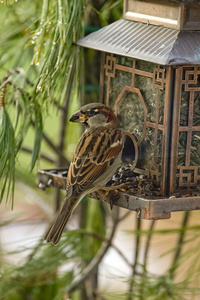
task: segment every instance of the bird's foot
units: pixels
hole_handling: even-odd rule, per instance
[[[112,211],[113,206],[118,200],[120,196],[119,197],[119,192],[126,192],[126,189],[124,188],[127,184],[127,182],[119,185],[115,185],[107,187],[99,187],[98,192],[100,194],[102,202],[103,200],[104,202],[109,194],[110,194],[109,201],[110,199],[110,207]]]
[[[98,190],[102,190],[108,192],[109,194],[109,192],[114,190],[115,191],[119,192],[119,190],[123,192],[124,192],[127,190],[122,188],[124,187],[130,182],[125,182],[127,183],[124,183],[117,185],[105,186],[107,187],[103,186],[104,187],[100,186],[99,185]]]

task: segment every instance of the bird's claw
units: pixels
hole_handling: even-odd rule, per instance
[[[127,185],[127,181],[126,183],[118,184],[120,185],[115,185],[107,187],[99,187],[98,192],[100,195],[102,201],[105,201],[108,195],[111,194],[109,198],[110,198],[110,207],[112,211],[113,206],[118,200],[120,196],[119,197],[119,192],[126,192],[126,189],[122,188]]]

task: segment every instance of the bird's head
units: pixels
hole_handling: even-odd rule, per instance
[[[81,107],[80,109],[71,116],[70,121],[84,124],[87,128],[93,129],[93,128],[102,126],[106,126],[111,123],[113,127],[114,126],[119,127],[119,123],[117,117],[109,107],[103,104],[99,103],[91,103]]]

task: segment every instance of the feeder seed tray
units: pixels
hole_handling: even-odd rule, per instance
[[[169,219],[171,216],[171,212],[181,211],[196,210],[200,209],[200,195],[182,195],[178,193],[170,197],[161,197],[159,194],[159,188],[155,187],[153,182],[141,178],[141,176],[135,176],[135,173],[129,169],[125,169],[117,172],[109,182],[107,186],[113,186],[120,183],[125,183],[121,190],[112,191],[107,195],[102,191],[97,191],[89,195],[91,197],[98,200],[102,200],[109,204],[124,208],[137,212],[137,216],[143,219],[149,220],[154,219]],[[66,185],[67,169],[51,169],[49,170],[39,170],[37,174],[37,184],[40,189],[44,190],[49,187],[54,187],[66,190]],[[138,193],[142,191],[142,194]]]

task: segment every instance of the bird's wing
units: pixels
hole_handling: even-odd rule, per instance
[[[69,186],[73,188],[73,195],[79,195],[85,190],[89,190],[93,183],[113,164],[115,159],[123,149],[123,135],[121,129],[114,129],[100,130],[101,129],[91,132],[87,131],[82,135],[79,141],[69,168],[68,177],[67,177]]]

